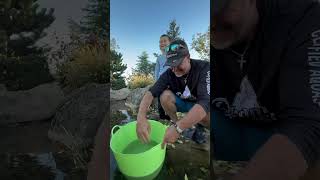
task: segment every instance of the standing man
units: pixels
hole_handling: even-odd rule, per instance
[[[158,80],[150,90],[146,92],[141,102],[137,118],[137,134],[140,140],[146,143],[149,141],[150,130],[151,130],[146,116],[148,109],[151,104],[154,97],[160,97],[161,104],[165,111],[176,124],[171,126],[167,129],[163,142],[163,145],[167,143],[174,143],[180,135],[185,129],[190,128],[194,125],[199,124],[193,136],[193,140],[199,143],[204,143],[205,141],[204,127],[202,125],[209,126],[209,111],[210,89],[210,77],[209,62],[191,59],[187,45],[183,40],[175,40],[165,48],[167,60],[166,65],[171,68],[162,74]],[[186,116],[179,120],[177,117],[176,112],[187,112]]]
[[[168,35],[164,34],[160,36],[159,46],[161,51],[161,55],[158,57],[157,57],[155,69],[155,81],[157,81],[160,77],[169,67],[170,66],[165,66],[166,58],[165,47],[167,47],[170,43],[171,39]],[[161,105],[160,100],[159,98],[158,100],[158,108],[160,119],[168,119],[169,121],[170,117],[167,115],[166,115],[164,110]]]
[[[234,161],[243,160],[250,160],[248,166],[233,179],[236,180],[298,180],[310,169],[314,168],[320,157],[320,20],[320,1],[312,0],[214,0],[212,29],[213,35],[212,42],[213,68],[213,95],[211,107],[214,150],[214,157],[217,159]]]

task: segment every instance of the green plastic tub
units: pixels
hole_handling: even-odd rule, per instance
[[[110,147],[114,155],[118,165],[119,170],[129,179],[144,180],[154,179],[158,174],[161,170],[165,157],[166,148],[161,149],[161,145],[167,127],[161,123],[153,120],[148,120],[149,124],[150,122],[151,130],[150,139],[151,143],[147,144],[142,144],[138,139],[136,132],[136,121],[131,122],[123,126],[119,126],[117,125],[112,128],[111,133],[112,135],[110,143]],[[118,131],[114,132],[118,127]]]

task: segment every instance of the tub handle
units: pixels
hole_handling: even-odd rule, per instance
[[[121,129],[121,127],[122,126],[116,125],[111,129],[111,137],[115,132],[114,131],[116,128]]]

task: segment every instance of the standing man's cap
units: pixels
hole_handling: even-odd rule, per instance
[[[164,66],[176,67],[181,64],[184,59],[188,54],[189,56],[189,51],[186,43],[182,40],[176,40],[172,42],[165,48],[166,56],[167,60]]]
[[[213,3],[213,13],[215,14],[219,13],[226,8],[231,0],[214,0]]]

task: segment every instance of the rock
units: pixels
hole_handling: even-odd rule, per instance
[[[130,90],[128,88],[124,88],[119,90],[114,90],[110,89],[110,100],[112,101],[116,101],[125,100],[128,96],[130,94]]]
[[[1,86],[0,89],[0,124],[14,123],[32,121],[36,121],[45,120],[49,119],[54,116],[57,108],[64,100],[64,96],[63,92],[58,83],[47,83],[28,90],[14,91],[6,91],[5,87]]]
[[[92,143],[95,135],[99,126],[104,119],[109,121],[109,94],[110,84],[88,84],[74,91],[67,97],[65,102],[58,110],[52,122],[52,127],[48,133],[48,137],[52,140],[57,141],[65,145],[70,148],[79,148],[86,147]]]
[[[139,88],[132,90],[128,97],[127,98],[125,105],[131,109],[134,114],[137,112],[141,101],[146,91],[148,91],[152,85],[150,85],[144,88]]]
[[[202,167],[200,169],[203,173],[207,173],[208,171],[206,168]]]

